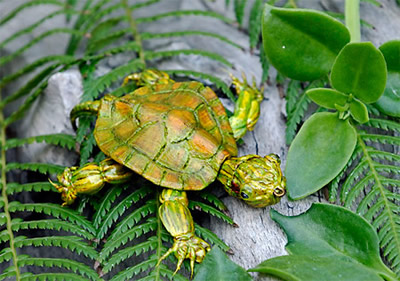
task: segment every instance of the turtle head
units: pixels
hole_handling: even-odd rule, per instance
[[[242,200],[253,207],[263,207],[275,204],[279,202],[281,197],[285,195],[286,191],[286,179],[283,177],[280,166],[280,158],[275,154],[271,154],[264,157],[256,155],[249,155],[237,158],[233,157],[225,161],[222,166],[218,179],[223,183],[226,190],[229,194]]]

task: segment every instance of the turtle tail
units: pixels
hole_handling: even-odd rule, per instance
[[[72,110],[70,114],[70,119],[72,126],[75,131],[77,128],[76,123],[76,119],[82,116],[88,116],[97,115],[98,112],[100,107],[100,100],[96,100],[98,101],[89,101],[76,105]]]

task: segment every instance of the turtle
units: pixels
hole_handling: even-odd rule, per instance
[[[106,183],[113,184],[129,181],[133,173],[138,174],[157,185],[163,187],[160,197],[159,216],[164,226],[174,239],[173,246],[159,259],[158,264],[170,254],[174,253],[178,260],[175,273],[179,270],[184,260],[189,259],[192,274],[195,262],[201,263],[210,248],[209,244],[195,235],[193,219],[189,210],[186,191],[199,191],[218,179],[223,185],[228,194],[243,200],[252,207],[263,207],[277,203],[285,193],[286,181],[281,171],[279,157],[275,154],[270,154],[263,157],[256,155],[237,156],[238,152],[236,141],[253,128],[259,117],[259,105],[263,96],[254,83],[250,87],[244,77],[243,82],[233,76],[233,83],[239,96],[235,106],[235,113],[229,119],[220,100],[212,89],[197,81],[177,82],[171,79],[167,73],[154,69],[150,69],[127,76],[123,83],[136,83],[137,89],[121,97],[106,95],[100,100],[81,103],[74,107],[70,115],[73,126],[80,116],[87,114],[97,115],[94,134],[97,145],[107,158],[99,163],[89,163],[81,167],[67,167],[61,174],[57,175],[58,183],[52,183],[62,195],[63,206],[72,204],[79,194],[93,194],[100,190]]]

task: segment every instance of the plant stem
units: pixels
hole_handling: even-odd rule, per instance
[[[7,221],[6,226],[9,238],[9,243],[12,254],[12,258],[15,269],[15,277],[17,281],[21,280],[20,279],[20,273],[18,265],[18,260],[16,251],[14,243],[14,237],[12,229],[11,218],[9,211],[9,205],[7,191],[6,168],[6,152],[5,148],[6,142],[6,127],[4,124],[4,120],[3,111],[0,110],[0,132],[1,154],[0,153],[1,161],[1,193],[4,206],[4,211]],[[1,102],[1,90],[0,92],[0,104]]]
[[[122,0],[121,2],[125,10],[126,16],[128,20],[134,39],[137,43],[139,46],[139,58],[145,67],[145,65],[146,65],[141,37],[139,32],[138,31],[137,26],[132,14],[132,10],[131,10],[127,0]]]
[[[347,28],[349,29],[351,37],[351,42],[360,42],[361,40],[360,23],[360,16],[359,9],[360,1],[358,0],[346,0],[345,5],[345,23]]]

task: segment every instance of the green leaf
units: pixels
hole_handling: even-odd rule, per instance
[[[351,43],[345,46],[338,56],[333,66],[331,76],[331,84],[336,90],[353,95],[365,103],[372,103],[378,100],[385,88],[387,76],[386,65],[384,58],[381,52],[377,49],[369,42],[363,42],[361,43]]]
[[[386,267],[379,256],[379,250],[378,237],[372,226],[364,219],[345,208],[333,205],[314,203],[308,211],[298,216],[289,217],[284,216],[273,210],[271,212],[272,219],[281,225],[288,237],[288,242],[286,249],[290,255],[278,257],[265,261],[252,270],[276,275],[286,280],[321,280],[322,275],[324,280],[350,280],[354,281],[369,280],[397,280],[395,274]]]
[[[354,149],[356,142],[356,133],[354,127],[350,124],[348,120],[340,120],[336,113],[323,112],[315,114],[305,122],[292,144],[289,150],[287,160],[286,172],[288,195],[292,200],[300,199],[318,190],[328,183],[342,170],[349,159]]]
[[[197,273],[192,281],[206,281],[210,280],[229,281],[233,280],[248,281],[252,280],[251,276],[241,267],[231,261],[223,251],[217,247],[214,247],[206,256],[204,260],[197,268]]]
[[[321,106],[328,109],[336,109],[336,104],[342,106],[346,104],[348,100],[349,96],[333,89],[323,88],[316,88],[314,89],[308,90],[306,93],[311,100],[320,106]]]
[[[383,94],[380,98],[374,105],[382,112],[390,116],[396,117],[400,117],[400,40],[394,40],[385,43],[379,48],[383,54],[387,65],[388,73],[387,82],[385,90]]]
[[[379,47],[380,50],[384,56],[387,66],[388,71],[400,72],[400,40],[393,40],[385,43]]]
[[[368,111],[364,103],[363,103],[357,99],[353,99],[350,104],[350,113],[353,118],[359,123],[361,124],[365,123],[369,121]]]
[[[305,81],[315,80],[327,74],[330,70],[338,53],[350,40],[350,35],[346,27],[341,23],[335,19],[321,12],[303,9],[290,9],[278,8],[267,5],[265,7],[262,22],[262,31],[263,43],[266,55],[277,70],[283,74],[293,79]]]

